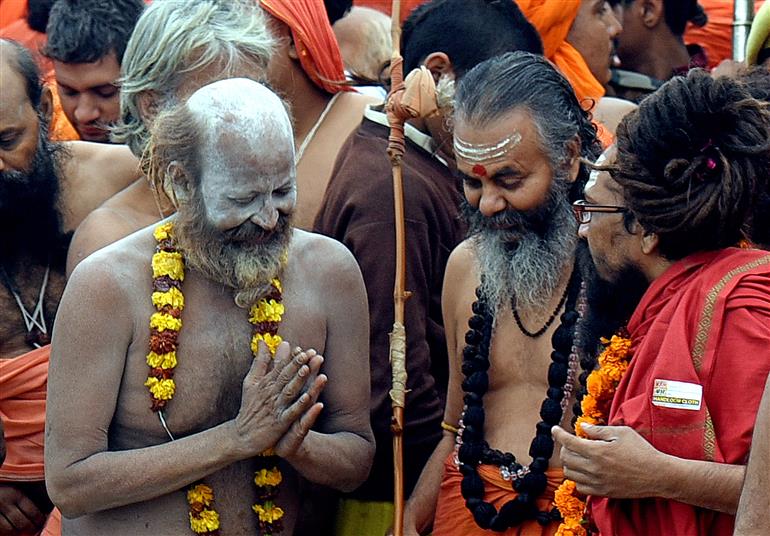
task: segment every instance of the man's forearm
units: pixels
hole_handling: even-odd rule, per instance
[[[246,457],[237,444],[233,421],[229,421],[210,429],[169,443],[132,450],[100,452],[64,467],[49,461],[57,456],[53,452],[46,464],[46,481],[51,498],[66,517],[76,517],[98,511],[114,508],[147,500],[180,490],[191,483]]]
[[[734,515],[737,509],[741,490],[745,474],[745,466],[695,460],[691,460],[665,455],[662,465],[655,470],[660,474],[659,481],[662,487],[660,496],[704,508]]]
[[[286,459],[303,477],[313,482],[347,492],[354,490],[365,480],[370,470],[374,452],[374,442],[356,434],[349,432],[341,432],[326,434],[314,431],[310,431],[297,451]]]

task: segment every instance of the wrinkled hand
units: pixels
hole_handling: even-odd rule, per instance
[[[46,517],[26,495],[12,485],[0,484],[0,536],[14,536],[22,534],[39,532],[45,524]]]
[[[614,498],[640,498],[660,496],[660,484],[666,477],[660,473],[660,461],[664,454],[654,448],[632,428],[625,426],[599,426],[582,424],[583,429],[590,439],[579,438],[558,427],[552,427],[552,433],[554,440],[561,444],[560,456],[564,469],[565,477],[576,482],[578,491],[584,494]]]
[[[300,417],[291,424],[286,433],[274,446],[275,454],[285,459],[290,457],[299,449],[323,408],[323,404],[316,402],[327,381],[327,377],[319,372],[324,359],[313,348],[305,351],[298,347],[293,350],[293,355],[301,357],[307,363],[306,367],[301,368],[298,374],[305,378],[304,386],[296,392],[292,392],[288,386],[286,390],[286,397],[293,398],[299,395],[311,397],[307,403],[308,408]]]
[[[280,343],[273,360],[266,345],[260,340],[257,354],[249,371],[243,381],[241,407],[235,419],[235,427],[239,441],[248,455],[255,455],[275,446],[293,424],[312,408],[325,380],[321,381],[317,377],[307,392],[303,392],[311,371],[310,363],[311,357],[305,352],[294,355],[290,354],[288,343]]]

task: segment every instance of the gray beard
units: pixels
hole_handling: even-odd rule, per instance
[[[251,242],[243,235],[236,240],[214,228],[207,220],[202,201],[196,191],[190,207],[180,203],[175,222],[175,235],[179,248],[183,252],[186,266],[200,273],[209,279],[232,288],[235,292],[234,299],[237,307],[248,308],[270,292],[272,279],[280,276],[284,268],[285,256],[293,234],[289,216],[281,216],[277,228],[265,241]],[[237,233],[244,235],[257,235],[261,233],[254,224],[245,223]]]
[[[510,211],[487,218],[469,206],[463,207],[472,234],[470,239],[475,251],[482,282],[481,289],[489,304],[497,310],[508,304],[513,308],[535,312],[545,312],[563,277],[564,269],[574,261],[577,242],[577,228],[567,194],[569,185],[562,180],[556,179],[545,205],[527,213]],[[498,224],[507,228],[498,228],[489,224]]]

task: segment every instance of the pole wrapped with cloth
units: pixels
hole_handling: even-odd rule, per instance
[[[409,119],[419,117],[429,117],[438,113],[435,82],[430,72],[423,67],[410,73],[405,82],[403,75],[403,59],[398,48],[401,40],[400,15],[400,0],[393,0],[391,29],[393,48],[391,63],[391,88],[386,105],[390,131],[387,153],[391,163],[393,175],[396,239],[396,264],[394,288],[394,323],[390,341],[390,359],[392,371],[392,388],[390,392],[393,410],[392,422],[394,469],[394,511],[393,536],[403,536],[404,501],[403,440],[405,398],[407,381],[406,362],[406,334],[404,325],[405,303],[411,293],[405,290],[406,272],[406,246],[404,196],[401,162],[405,149],[404,123]]]

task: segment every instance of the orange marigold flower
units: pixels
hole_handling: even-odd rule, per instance
[[[588,393],[598,401],[606,398],[612,395],[614,390],[613,384],[611,380],[600,368],[591,372],[586,381],[586,386]]]
[[[621,337],[614,335],[609,342],[609,344],[598,358],[599,365],[609,362],[614,362],[616,363],[628,359],[631,346],[631,339]]]
[[[585,503],[577,496],[576,483],[570,480],[565,480],[555,492],[554,500],[554,504],[558,509],[565,521],[571,519],[579,521],[583,516],[585,509]]]
[[[582,424],[589,424],[594,425],[599,424],[603,424],[603,419],[597,419],[585,416],[581,416],[577,418],[575,426],[575,431],[577,436],[585,438],[587,436],[582,428]]]
[[[197,484],[188,489],[187,494],[187,499],[189,503],[197,502],[202,504],[207,507],[213,503],[214,497],[212,488],[204,484]]]
[[[598,406],[596,399],[592,395],[587,395],[582,399],[581,406],[583,416],[590,417],[596,419],[601,418],[602,414]]]
[[[558,528],[554,536],[587,536],[587,531],[581,524],[577,523],[571,523],[563,522]]]

